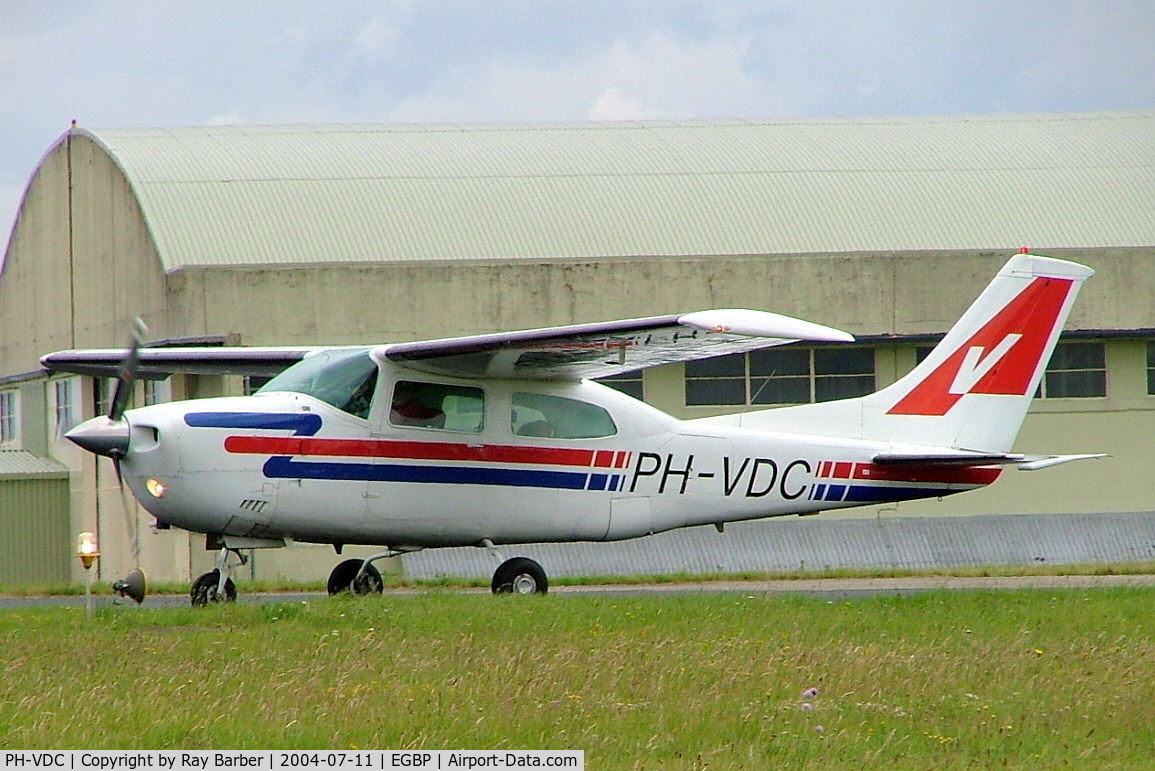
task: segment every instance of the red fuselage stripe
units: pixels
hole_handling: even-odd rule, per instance
[[[561,465],[588,467],[593,466],[595,451],[582,449],[432,442],[380,440],[334,439],[295,437],[229,436],[223,445],[228,452],[242,454],[379,458],[422,460],[455,461]],[[607,461],[598,465],[610,465]]]
[[[819,466],[818,478],[850,479],[876,481],[987,485],[992,483],[1001,475],[1002,468],[955,466],[937,466],[933,465],[900,467],[882,466],[870,463],[856,463],[823,461]]]

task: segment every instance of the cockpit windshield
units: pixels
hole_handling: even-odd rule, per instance
[[[314,354],[287,369],[275,377],[258,390],[258,394],[287,391],[307,394],[358,417],[368,418],[378,375],[378,364],[370,357],[368,348],[328,350]]]

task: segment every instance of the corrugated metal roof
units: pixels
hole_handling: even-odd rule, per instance
[[[225,127],[80,131],[104,148],[129,178],[151,228],[165,266],[449,260],[564,259],[865,251],[1136,246],[1155,245],[1155,110],[1107,113],[909,118],[557,124]]]
[[[26,451],[12,450],[0,451],[0,479],[25,478],[67,478],[69,473],[67,468],[54,460],[42,458]]]

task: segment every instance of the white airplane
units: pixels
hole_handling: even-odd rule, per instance
[[[330,348],[147,348],[62,351],[42,357],[48,371],[121,377],[110,414],[87,420],[66,435],[83,448],[112,458],[136,498],[160,523],[206,534],[206,548],[219,550],[216,569],[197,578],[191,592],[193,604],[236,598],[229,572],[229,552],[301,542],[381,545],[379,555],[340,562],[329,577],[329,591],[381,591],[382,582],[374,560],[424,548],[485,545],[502,561],[492,579],[493,592],[545,593],[549,584],[541,565],[522,556],[504,560],[498,546],[542,542],[607,541],[633,538],[677,528],[778,516],[955,494],[993,483],[1008,464],[1028,471],[1092,456],[1024,456],[1010,450],[1079,289],[1093,271],[1079,264],[1023,253],[1011,259],[927,358],[898,382],[866,397],[682,421],[588,378],[799,341],[852,341],[846,332],[775,314],[746,310],[722,310],[400,344]],[[253,396],[189,400],[125,410],[132,379],[182,373],[267,373],[280,372]]]

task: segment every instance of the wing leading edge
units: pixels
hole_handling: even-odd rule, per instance
[[[141,348],[138,352],[140,360],[137,376],[143,379],[162,379],[174,374],[274,376],[314,352],[327,349],[316,347],[230,347],[208,346],[204,347]],[[43,356],[39,362],[46,370],[101,377],[117,377],[123,365],[126,350],[121,349],[92,349],[60,351]]]

